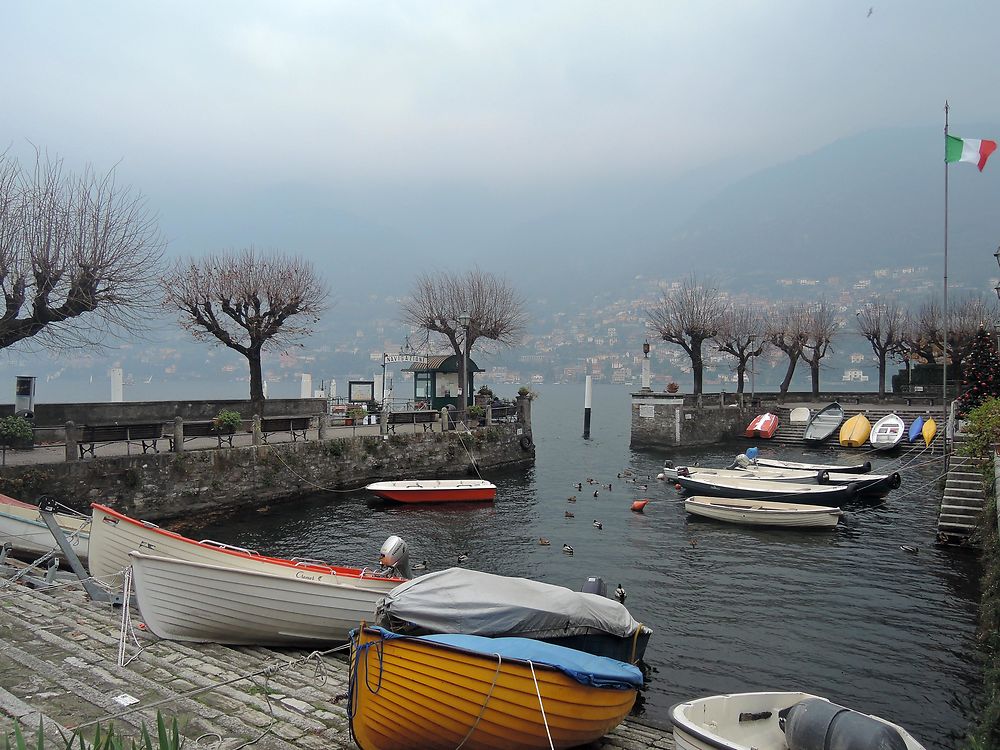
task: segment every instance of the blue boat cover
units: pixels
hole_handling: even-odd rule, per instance
[[[492,638],[481,636],[454,634],[430,635],[415,637],[398,635],[377,626],[368,626],[377,631],[386,639],[406,638],[436,642],[486,656],[497,654],[504,658],[528,661],[558,669],[581,684],[604,688],[629,689],[643,687],[642,672],[635,666],[606,657],[594,655],[558,645],[532,639],[512,637]],[[352,630],[352,639],[356,636]]]
[[[921,436],[924,423],[924,419],[923,416],[918,416],[911,425],[908,435],[909,442],[915,442],[917,438]]]

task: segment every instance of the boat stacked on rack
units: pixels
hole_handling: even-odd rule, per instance
[[[0,544],[8,544],[15,553],[34,556],[39,556],[52,551],[59,555],[59,547],[40,511],[39,506],[30,504],[5,495],[0,494]],[[52,513],[53,518],[71,545],[78,558],[85,562],[88,556],[91,518],[68,513]]]

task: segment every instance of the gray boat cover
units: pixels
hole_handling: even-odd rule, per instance
[[[418,577],[393,589],[379,603],[376,610],[376,622],[383,627],[402,633],[454,633],[495,637],[514,636],[539,639],[602,633],[625,638],[632,637],[640,625],[620,602],[598,595],[573,591],[567,588],[522,578],[502,576],[459,568],[451,568]]]

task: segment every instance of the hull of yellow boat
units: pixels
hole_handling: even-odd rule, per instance
[[[362,627],[352,641],[350,714],[353,737],[361,750],[397,750],[408,747],[433,749],[511,749],[550,748],[549,733],[554,747],[564,748],[592,742],[608,733],[626,717],[635,700],[637,690],[594,687],[577,682],[557,669],[539,664],[532,665],[524,661],[470,652],[447,645],[406,637],[384,638],[379,631]]]
[[[926,446],[929,446],[936,434],[937,428],[935,420],[929,417],[925,422],[922,428],[922,436]]]
[[[862,414],[857,414],[846,421],[842,427],[839,436],[839,441],[841,445],[855,448],[863,446],[869,438],[871,431],[871,422]]]

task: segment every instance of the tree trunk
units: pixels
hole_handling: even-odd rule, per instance
[[[880,352],[876,354],[878,358],[879,398],[881,399],[885,397],[886,362],[886,352]]]
[[[701,394],[703,389],[703,370],[704,366],[702,352],[703,339],[698,339],[692,338],[690,356],[692,364],[693,376],[693,395]]]
[[[788,354],[789,358],[789,364],[784,377],[780,386],[780,394],[785,395],[788,390],[800,355],[797,353],[792,354]]]
[[[744,391],[744,384],[746,368],[746,362],[742,359],[738,359],[737,369],[738,383],[736,393],[741,395]]]
[[[250,394],[251,406],[253,414],[263,416],[264,395],[263,389],[261,353],[260,347],[253,349],[246,355],[248,360],[250,377]]]
[[[818,396],[820,391],[820,365],[819,360],[815,362],[810,362],[811,378],[811,391],[813,396]]]

